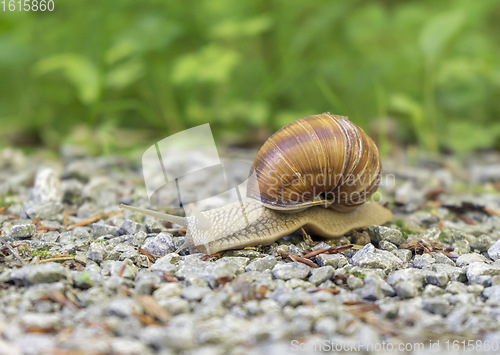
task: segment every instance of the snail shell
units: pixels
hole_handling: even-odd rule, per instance
[[[279,130],[266,141],[258,153],[252,167],[257,175],[256,183],[248,185],[247,196],[260,201],[266,207],[277,210],[300,210],[312,206],[321,205],[339,211],[348,211],[354,209],[371,197],[376,190],[380,181],[381,163],[377,147],[371,138],[360,128],[345,117],[326,113],[317,115],[308,116],[293,122]]]

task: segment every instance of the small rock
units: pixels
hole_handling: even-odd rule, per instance
[[[64,207],[62,203],[56,202],[40,204],[31,204],[25,207],[26,215],[33,219],[37,218],[41,220],[49,220],[53,219],[59,215],[63,211]]]
[[[42,204],[56,202],[61,202],[63,194],[61,183],[58,175],[53,169],[49,168],[41,168],[37,173],[34,184],[33,193],[33,201]]]
[[[423,294],[424,297],[434,297],[443,295],[444,293],[443,289],[437,286],[431,284],[427,284],[425,288]]]
[[[310,278],[309,276],[309,281],[316,285],[323,283],[323,282],[332,278],[334,274],[334,270],[332,266],[323,266],[325,267],[315,268],[317,269],[312,269],[311,274]]]
[[[464,267],[474,262],[482,262],[486,261],[486,258],[480,254],[472,253],[467,253],[469,254],[464,254],[458,257],[456,261],[456,265],[459,267]]]
[[[394,251],[398,249],[398,247],[394,244],[388,241],[384,240],[383,240],[379,242],[379,248],[383,250],[390,251]]]
[[[320,254],[315,257],[315,259],[319,266],[330,266],[334,268],[335,269],[340,268],[348,264],[348,260],[347,259],[344,255],[340,254]]]
[[[468,266],[467,271],[467,277],[470,283],[474,283],[475,279],[481,276],[491,276],[500,275],[500,268],[495,266],[489,265],[483,262],[473,262]]]
[[[261,272],[265,270],[270,270],[275,266],[277,262],[276,258],[270,255],[269,255],[262,258],[258,258],[249,263],[245,268],[245,271],[256,271]]]
[[[449,303],[446,299],[439,297],[435,297],[433,298],[425,299],[424,302],[424,307],[428,312],[436,314],[445,316],[446,315],[450,312],[451,308],[450,304]]]
[[[432,228],[422,232],[419,236],[419,238],[427,240],[438,241],[442,231],[437,228]],[[432,216],[436,218],[436,216],[432,215]],[[436,220],[439,222],[439,219]]]
[[[450,281],[446,287],[445,292],[453,294],[457,294],[466,292],[467,288],[468,287],[464,284],[460,282],[456,281]]]
[[[97,263],[101,263],[106,257],[107,256],[107,252],[103,244],[99,242],[93,242],[92,244],[91,242],[88,252],[88,258],[93,261]]]
[[[158,301],[172,297],[179,296],[181,295],[183,291],[183,285],[177,282],[169,282],[171,283],[164,284],[160,286],[157,290],[153,292],[153,297]]]
[[[432,284],[441,287],[445,287],[449,280],[449,276],[447,273],[443,272],[435,272],[427,270],[426,271],[425,276],[427,284]]]
[[[29,224],[25,225],[14,225],[11,229],[10,233],[13,238],[18,240],[21,239],[25,239],[31,237],[36,234],[36,226],[32,224]]]
[[[370,236],[372,241],[378,243],[383,240],[390,242],[398,246],[406,241],[404,240],[402,232],[396,229],[380,226],[368,226],[368,232]]]
[[[64,278],[66,274],[66,269],[61,265],[52,261],[47,263],[37,265],[32,265],[24,266],[19,269],[12,271],[11,275],[11,279],[17,284],[26,286],[45,283],[53,283],[58,281]]]
[[[496,261],[496,260],[500,259],[500,240],[497,240],[488,250],[488,255],[491,259]]]
[[[289,263],[277,263],[272,270],[272,274],[275,278],[285,280],[289,280],[294,278],[299,279],[306,279],[310,272],[310,267],[302,263],[296,262]]]
[[[486,252],[490,247],[492,243],[492,238],[484,234],[483,234],[476,238],[476,240],[471,243],[471,248],[475,250],[477,250],[481,252]]]
[[[389,252],[376,249],[372,244],[367,244],[355,254],[354,254],[350,261],[355,265],[363,268],[374,269],[382,269],[387,273],[393,270],[400,268],[403,264],[402,260]]]
[[[401,259],[403,262],[407,262],[411,260],[412,254],[412,253],[410,250],[406,249],[399,249],[391,251],[394,255]]]
[[[471,247],[470,249],[470,244],[468,240],[461,240],[454,242],[453,245],[455,248],[453,252],[454,254],[459,255],[470,253]]]
[[[209,287],[192,286],[188,286],[183,289],[182,293],[182,297],[189,300],[195,301],[199,301],[205,297],[208,293],[212,292]]]
[[[435,253],[433,253],[432,256],[436,262],[437,263],[447,264],[451,266],[455,266],[455,262],[445,255],[441,253],[437,252]]]
[[[417,268],[421,269],[427,267],[432,264],[436,262],[436,260],[429,254],[423,254],[421,255],[415,255],[415,256],[412,261],[413,268]]]
[[[119,236],[119,228],[117,227],[104,224],[100,223],[93,223],[92,226],[92,230],[91,232],[95,240],[96,239],[101,236],[108,235]]]
[[[364,286],[364,282],[363,279],[361,279],[351,274],[347,278],[347,283],[348,287],[352,290],[355,290],[363,287]]]
[[[176,250],[172,234],[165,232],[163,232],[152,238],[147,238],[141,248],[154,255],[164,256],[170,253],[172,253]]]
[[[133,234],[143,231],[141,232],[146,232],[146,228],[140,223],[138,223],[128,219],[125,219],[121,225],[120,228],[120,232],[123,234]]]

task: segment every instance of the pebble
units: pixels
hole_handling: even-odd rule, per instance
[[[482,276],[491,276],[500,275],[500,268],[492,265],[487,264],[483,262],[473,262],[468,265],[467,270],[467,277],[470,283],[472,283],[478,278]]]
[[[282,262],[276,264],[273,269],[272,272],[273,277],[284,280],[297,279],[306,279],[311,271],[310,267],[304,264],[299,262],[283,263]]]
[[[49,168],[41,168],[37,173],[35,179],[33,190],[33,201],[37,203],[46,204],[44,203],[58,202],[62,201],[63,192],[60,180],[58,175],[53,169]]]
[[[29,238],[36,234],[36,226],[32,224],[28,224],[26,225],[16,225],[12,227],[10,232],[11,236],[15,239],[24,239]]]
[[[464,254],[458,257],[456,261],[456,266],[460,267],[464,267],[474,262],[482,262],[486,261],[486,258],[480,254],[472,253],[468,253],[470,254]]]
[[[391,271],[399,268],[403,266],[403,262],[397,257],[390,252],[377,249],[371,244],[367,244],[355,254],[351,259],[351,261],[353,264],[363,268],[374,269],[382,269],[387,273]]]
[[[348,260],[344,255],[340,254],[320,254],[315,257],[316,262],[320,266],[330,266],[334,268],[334,269],[341,268],[348,264]]]
[[[492,260],[496,260],[495,261],[500,259],[500,240],[497,240],[488,250],[488,255]]]
[[[396,229],[380,226],[368,226],[368,232],[372,241],[379,243],[383,241],[389,242],[398,246],[405,242],[402,232]]]
[[[48,283],[53,283],[65,278],[66,274],[66,269],[61,265],[57,263],[53,262],[50,262],[37,265],[30,265],[24,266],[16,270],[12,271],[10,275],[12,280],[18,285],[22,285],[26,287],[37,284]]]
[[[171,233],[163,232],[153,237],[146,238],[142,248],[148,252],[153,255],[164,256],[170,253],[175,252],[176,248]]]

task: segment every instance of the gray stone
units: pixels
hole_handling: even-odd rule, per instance
[[[431,284],[441,287],[445,287],[447,284],[449,280],[449,276],[450,275],[445,272],[436,272],[428,270],[426,270],[425,273],[426,283]]]
[[[48,283],[53,283],[65,278],[66,273],[66,269],[61,265],[57,263],[53,262],[43,263],[44,264],[23,266],[22,268],[12,271],[11,278],[16,284],[21,285],[28,286],[37,284]]]
[[[453,252],[457,255],[461,255],[463,254],[470,253],[471,250],[469,241],[467,240],[461,240],[454,242],[453,245],[455,248]]]
[[[446,287],[445,292],[453,294],[457,294],[466,292],[467,290],[467,286],[463,283],[456,281],[450,281]]]
[[[182,297],[189,300],[196,301],[200,301],[209,293],[214,292],[207,287],[193,286],[188,286],[183,289],[182,293]]]
[[[119,228],[114,226],[104,224],[100,223],[93,223],[92,225],[92,229],[91,233],[95,239],[102,236],[107,235],[118,236],[119,234]]]
[[[238,265],[232,262],[228,261],[224,261],[216,264],[211,271],[208,280],[211,287],[215,289],[219,284],[220,281],[224,282],[232,280],[236,278],[236,276],[242,268]]]
[[[436,262],[437,263],[447,264],[451,266],[455,266],[455,262],[445,255],[441,253],[437,252],[432,254],[431,254],[434,259]]]
[[[162,282],[162,278],[158,275],[146,269],[142,269],[144,270],[140,270],[136,277],[135,282],[135,290],[137,294],[144,295],[150,295],[160,286]]]
[[[392,287],[379,277],[374,275],[367,275],[364,279],[364,287],[356,289],[355,291],[358,295],[364,299],[371,300],[377,300],[381,299],[385,296],[391,296],[396,295]]]
[[[500,285],[496,285],[498,286],[492,286],[484,289],[483,291],[483,295],[487,298],[489,302],[495,302],[500,303]]]
[[[311,272],[311,276],[309,277],[309,281],[314,284],[317,285],[323,283],[323,282],[332,278],[334,274],[334,270],[332,266],[325,266],[320,268],[312,269]]]
[[[103,244],[99,242],[93,242],[92,244],[91,242],[88,252],[88,258],[93,261],[97,263],[101,263],[106,257],[107,256],[107,252]]]
[[[141,248],[153,255],[157,255],[162,256],[175,252],[176,248],[173,240],[173,236],[169,233],[163,232],[154,237],[147,238]]]
[[[159,305],[166,310],[171,314],[175,316],[176,315],[180,314],[189,313],[190,311],[190,305],[189,301],[178,296],[172,296],[172,297],[160,299],[158,302]]]
[[[106,308],[105,313],[109,316],[117,316],[123,318],[128,317],[132,317],[136,314],[141,314],[142,310],[140,306],[133,298],[127,297],[120,297],[111,301]]]
[[[355,290],[363,287],[364,286],[364,282],[363,279],[361,279],[351,274],[347,277],[347,284],[348,286],[351,290]]]
[[[25,207],[25,211],[27,216],[32,219],[37,218],[41,220],[50,220],[56,218],[63,211],[64,207],[62,203],[56,202],[51,203],[37,204],[31,204]]]
[[[425,288],[423,294],[424,297],[434,297],[442,295],[444,293],[443,289],[437,286],[431,284],[427,284]]]
[[[75,204],[79,205],[82,201],[82,196],[83,184],[79,181],[75,179],[69,179],[62,182],[63,196],[63,202],[71,204]]]
[[[426,230],[419,235],[419,238],[427,240],[438,241],[440,237],[442,231],[437,228],[432,228],[427,230]],[[439,218],[438,221],[439,223]]]
[[[265,270],[270,270],[275,266],[277,262],[276,258],[270,255],[269,255],[262,258],[257,258],[252,261],[245,267],[245,271],[256,271],[261,272]]]
[[[416,297],[420,292],[423,288],[424,277],[424,273],[420,270],[416,269],[402,269],[390,273],[387,279],[387,281],[394,289],[398,296],[402,299],[406,299]]]
[[[183,291],[183,285],[177,282],[171,282],[162,285],[155,291],[153,293],[153,297],[158,301],[172,297],[180,296],[181,295]]]
[[[429,254],[424,254],[420,255],[415,255],[415,256],[411,262],[411,263],[413,267],[421,269],[430,266],[430,265],[435,263],[437,261]]]
[[[475,241],[471,243],[471,248],[475,250],[477,250],[481,252],[486,252],[490,247],[492,243],[492,238],[487,235],[483,234],[478,237],[477,237]]]
[[[11,229],[10,233],[13,238],[16,239],[24,239],[29,238],[36,234],[36,226],[32,224],[27,224],[25,225],[14,225]]]
[[[405,240],[401,231],[394,229],[386,227],[380,226],[368,226],[368,232],[372,241],[378,243],[383,240],[390,242],[398,246],[403,243]]]
[[[428,269],[439,273],[442,272],[446,273],[449,277],[450,281],[455,281],[466,282],[467,280],[467,276],[465,270],[461,268],[445,264],[437,263],[436,264],[432,264]]]
[[[394,244],[390,242],[385,240],[381,240],[379,243],[379,248],[383,250],[390,251],[394,251],[398,249],[398,247]]]
[[[486,261],[486,258],[480,254],[472,253],[467,253],[469,254],[464,254],[458,257],[456,261],[456,266],[460,267],[464,267],[474,262],[482,262]]]
[[[488,255],[491,259],[496,261],[496,260],[500,259],[500,240],[497,240],[488,250]]]
[[[129,279],[134,279],[138,272],[137,268],[129,259],[128,262],[122,261],[107,261],[103,262],[102,269],[102,274],[105,276],[109,275],[113,276],[117,276],[122,273],[122,278]],[[122,272],[123,268],[123,274]]]
[[[489,265],[483,262],[473,262],[467,266],[467,277],[470,283],[474,283],[475,279],[481,276],[491,276],[500,275],[500,268],[492,265]]]
[[[315,259],[319,266],[330,266],[334,268],[335,269],[340,268],[348,264],[348,260],[347,259],[344,255],[340,254],[320,254],[315,257]]]
[[[399,258],[404,262],[406,262],[410,261],[412,256],[412,252],[410,250],[406,249],[396,249],[398,250],[393,250],[392,253]]]
[[[363,268],[372,269],[382,269],[387,273],[396,269],[402,267],[403,263],[398,257],[389,252],[376,249],[372,244],[367,244],[361,249],[351,258],[351,262],[355,265]]]
[[[309,276],[310,272],[310,267],[302,263],[296,262],[292,262],[290,263],[277,263],[272,270],[272,274],[275,278],[285,280],[289,280],[294,278],[299,279],[305,279]]]
[[[123,234],[133,234],[143,231],[141,232],[146,232],[146,228],[140,223],[138,223],[128,219],[125,219],[121,225],[120,228],[120,232]]]
[[[34,184],[33,192],[33,201],[42,204],[56,202],[61,202],[63,193],[61,183],[58,175],[53,169],[49,168],[41,168],[37,173]]]
[[[424,307],[428,312],[436,314],[445,316],[446,315],[450,312],[451,308],[451,307],[449,303],[445,298],[439,297],[432,297],[434,298],[429,298],[424,300]]]

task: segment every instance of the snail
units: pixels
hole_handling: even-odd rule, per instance
[[[302,118],[283,127],[268,139],[260,149],[250,171],[257,177],[247,183],[247,197],[240,202],[236,202],[217,209],[201,212],[192,207],[193,215],[189,217],[181,217],[124,205],[120,207],[187,227],[186,245],[191,253],[199,252],[210,254],[229,249],[240,249],[248,246],[267,245],[303,227],[308,232],[326,238],[338,238],[353,229],[383,224],[392,219],[392,213],[381,205],[367,200],[376,192],[380,181],[381,163],[377,147],[361,128],[349,121],[347,117],[323,113]]]

